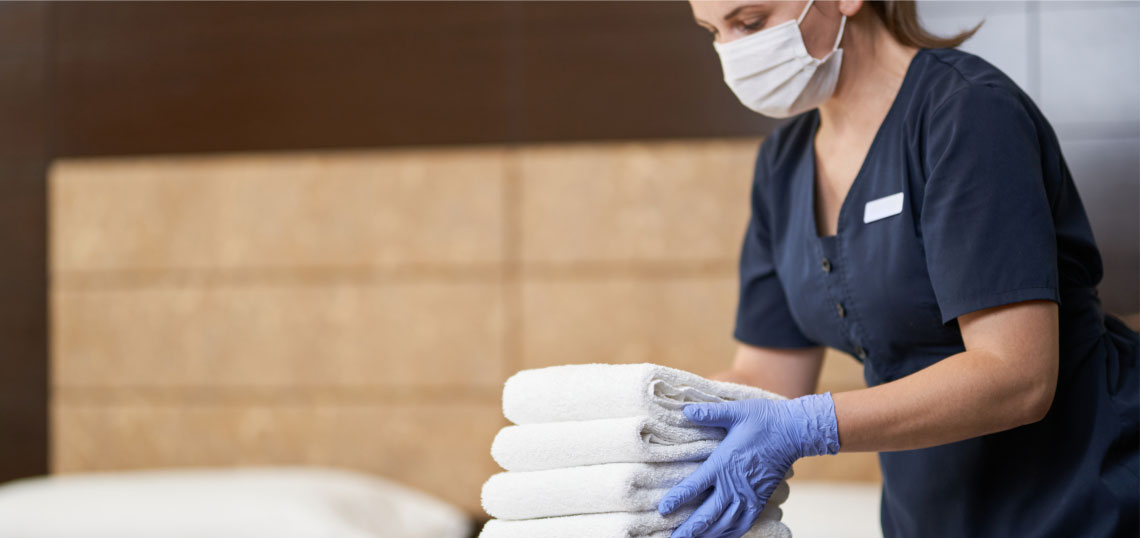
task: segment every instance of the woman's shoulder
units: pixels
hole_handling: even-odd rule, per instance
[[[943,181],[958,181],[968,184],[966,176],[976,179],[984,178],[991,187],[1015,183],[1014,171],[999,172],[1015,161],[1023,165],[1022,174],[1030,174],[1032,168],[1044,166],[1047,183],[1054,189],[1068,172],[1059,167],[1061,151],[1058,139],[1050,124],[1029,96],[1001,71],[978,56],[953,49],[926,50],[922,68],[905,121],[909,124],[903,132],[914,163],[921,163],[923,173],[913,176],[929,185],[935,169],[945,170]],[[985,191],[979,188],[974,190],[981,197]]]
[[[1008,76],[998,68],[979,56],[953,48],[940,49],[922,49],[915,61],[919,61],[915,95],[911,108],[911,115],[926,118],[962,108],[950,106],[964,102],[991,102],[1017,103],[1035,113],[1036,109],[1028,95]]]
[[[941,77],[953,87],[961,87],[965,85],[977,84],[1016,87],[1016,83],[998,68],[981,57],[956,48],[944,48],[940,49],[922,49],[922,53],[927,60],[927,75],[933,77]]]

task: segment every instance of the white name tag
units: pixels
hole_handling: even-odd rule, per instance
[[[903,208],[904,193],[900,192],[895,194],[874,200],[866,203],[863,222],[868,223],[883,219],[901,213]]]

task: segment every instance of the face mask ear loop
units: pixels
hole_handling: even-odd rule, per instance
[[[841,24],[834,44],[832,50],[837,50],[841,41],[845,28],[847,18],[844,14],[841,20]],[[797,19],[797,25],[802,24],[802,21],[806,16],[814,0],[809,0],[801,14]]]
[[[839,30],[836,40],[833,46],[833,50],[837,50],[841,41],[844,31],[845,25],[847,18],[845,14],[841,20],[841,24]]]
[[[797,19],[797,25],[801,24],[803,19],[805,18],[807,13],[814,1],[815,0],[809,0],[807,4]]]

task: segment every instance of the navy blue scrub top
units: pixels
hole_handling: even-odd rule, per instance
[[[797,116],[771,134],[759,149],[752,195],[752,215],[742,249],[735,338],[749,345],[783,348],[824,345],[847,352],[862,362],[869,387],[899,379],[965,349],[956,317],[978,310],[1027,300],[1050,300],[1060,304],[1060,370],[1055,399],[1044,421],[933,448],[880,453],[884,482],[881,516],[885,537],[1068,537],[1137,536],[1140,489],[1138,470],[1138,336],[1116,319],[1104,314],[1095,290],[1103,271],[1090,226],[1053,130],[1029,97],[999,70],[978,57],[953,49],[922,49],[915,56],[841,208],[836,236],[819,237],[814,217],[814,136],[820,120],[815,110]]]

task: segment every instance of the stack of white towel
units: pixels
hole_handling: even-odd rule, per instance
[[[690,473],[714,450],[725,433],[723,429],[692,426],[681,413],[685,404],[759,398],[784,399],[780,396],[749,386],[707,380],[687,372],[650,364],[615,365],[589,364],[561,366],[519,372],[507,381],[503,395],[503,413],[514,425],[503,428],[492,443],[492,458],[507,471],[491,477],[482,489],[483,508],[495,519],[486,524],[479,538],[666,538],[697,507],[694,502],[663,518],[655,508],[667,491]],[[780,522],[780,505],[788,496],[786,481],[776,491],[746,538],[789,538],[792,533]]]

